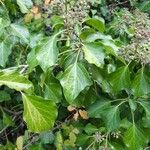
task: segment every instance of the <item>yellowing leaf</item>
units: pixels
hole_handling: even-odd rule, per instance
[[[16,141],[17,150],[22,150],[23,148],[23,137],[21,136],[19,136]]]
[[[24,19],[25,23],[28,23],[32,21],[30,20],[32,20],[34,16],[33,13],[29,13],[25,15]]]
[[[87,111],[79,109],[79,113],[81,117],[82,118],[86,120],[89,118],[87,112]]]

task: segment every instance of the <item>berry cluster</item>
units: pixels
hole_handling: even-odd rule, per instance
[[[76,26],[77,25],[81,26],[84,20],[84,18],[88,16],[88,11],[89,13],[90,6],[88,2],[88,0],[79,0],[75,1],[71,0],[54,0],[53,2],[52,0],[51,7],[51,13],[56,15],[56,14],[61,16],[64,20],[65,25],[65,29],[66,29],[68,34],[72,36],[74,30]]]
[[[150,19],[148,15],[148,14],[140,12],[139,10],[135,10],[133,13],[133,14],[132,18],[135,18],[133,19],[128,19],[127,22],[129,28],[133,28],[134,30],[134,35],[131,40],[129,44],[125,46],[122,47],[120,51],[120,55],[124,57],[126,61],[130,62],[131,61],[133,60],[139,62],[144,65],[149,64],[150,64],[150,29]],[[128,16],[125,18],[129,18]]]

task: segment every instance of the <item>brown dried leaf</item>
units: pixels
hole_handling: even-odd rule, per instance
[[[79,109],[79,113],[81,117],[82,118],[87,120],[89,118],[87,112],[87,111]]]
[[[32,13],[34,14],[38,14],[39,12],[39,7],[37,6],[33,6],[31,10]]]
[[[72,111],[76,110],[76,108],[70,105],[67,107],[68,111],[72,112]]]
[[[76,112],[73,117],[74,120],[77,121],[79,117],[79,113],[77,112]]]
[[[36,20],[41,18],[42,14],[41,16],[41,13],[38,13],[37,15],[36,13],[34,17]]]
[[[52,0],[45,0],[44,4],[47,5],[49,5],[50,4]]]

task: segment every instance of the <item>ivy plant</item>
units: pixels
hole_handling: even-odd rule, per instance
[[[19,0],[15,1],[11,0],[5,1],[1,0],[0,3],[0,99],[0,148],[6,150],[17,149],[22,150],[26,149],[33,150],[31,149],[84,150],[94,150],[99,149],[104,150],[108,149],[113,150],[120,150],[124,149],[131,150],[139,150],[148,148],[150,140],[150,67],[149,55],[150,57],[150,28],[149,15],[137,9],[131,11],[124,9],[115,10],[114,17],[108,24],[108,19],[102,11],[102,4],[106,4],[105,0],[100,3],[96,1],[91,2],[86,0],[77,1],[69,0],[64,1],[62,0],[55,1],[47,0],[43,1],[37,0]],[[143,8],[147,3],[142,2],[138,7]],[[122,5],[122,2],[116,4],[117,6]],[[144,17],[141,22],[139,16]],[[101,10],[97,9],[101,4]],[[96,13],[93,12],[97,6]]]

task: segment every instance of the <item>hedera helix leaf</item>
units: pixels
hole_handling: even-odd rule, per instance
[[[66,100],[70,103],[72,103],[74,99],[78,96],[80,92],[86,88],[86,87],[91,85],[92,84],[91,80],[87,71],[83,65],[79,63],[75,63],[75,64],[70,65],[65,71],[62,75],[59,76],[59,79],[61,84],[63,88],[64,93]]]
[[[33,91],[33,86],[31,82],[24,76],[18,73],[14,72],[9,72],[11,73],[7,72],[0,72],[0,86],[5,85],[12,89],[15,89],[17,91],[22,91],[29,92]]]
[[[113,131],[119,128],[120,122],[121,121],[120,117],[120,113],[118,105],[116,106],[111,106],[105,109],[102,115],[103,115],[103,119],[106,125],[106,127],[109,132],[112,131]]]
[[[27,57],[27,63],[29,66],[29,72],[31,72],[38,64],[38,60],[37,62],[35,49],[34,47],[30,52]]]
[[[111,36],[110,35],[106,35],[102,33],[94,31],[94,30],[90,28],[91,29],[87,29],[80,34],[80,38],[83,40],[87,42],[93,42],[97,40],[107,40],[110,41],[108,40],[113,41]]]
[[[106,127],[109,132],[114,130],[118,128],[120,124],[120,114],[119,107],[121,103],[118,105],[112,105],[111,107],[111,101],[106,100],[104,101],[105,100],[101,100],[96,102],[95,103],[90,106],[89,105],[88,111],[88,115],[91,117],[95,118],[99,118],[103,119],[106,125]]]
[[[10,30],[11,34],[21,39],[24,43],[28,44],[29,42],[29,36],[30,36],[29,32],[27,28],[18,24],[11,24],[10,26]]]
[[[91,42],[93,43],[85,43],[83,49],[85,56],[85,58],[89,63],[94,64],[99,67],[103,67],[104,63],[105,53],[101,45],[102,44],[100,44],[96,42]]]
[[[0,29],[2,29],[10,25],[10,21],[7,9],[3,6],[0,6]]]
[[[109,80],[112,86],[114,91],[117,92],[125,89],[130,87],[130,72],[128,66],[125,66],[118,68],[116,71],[111,74],[110,73],[110,77],[109,79],[111,80]]]
[[[128,148],[128,150],[142,150],[144,148],[144,144],[146,144],[147,140],[147,138],[146,138],[141,130],[137,128],[135,124],[133,124],[125,133],[123,138],[124,142]]]
[[[27,13],[29,8],[31,8],[33,4],[32,0],[17,0],[17,4],[18,4],[22,13]]]
[[[53,101],[44,99],[44,98],[38,96],[34,96],[25,94],[22,93],[23,102],[24,106],[24,110],[23,117],[25,121],[27,124],[28,130],[38,133],[44,131],[51,129],[54,125],[57,115],[57,109],[55,103]]]
[[[148,100],[141,99],[140,101],[137,102],[144,108],[144,109],[146,113],[146,117],[148,121],[149,120],[150,122],[150,101]]]
[[[55,64],[57,60],[59,51],[57,47],[57,36],[61,34],[63,32],[61,31],[57,33],[52,36],[45,39],[45,41],[43,41],[41,45],[37,47],[37,57],[36,55],[37,60],[39,63],[39,64],[45,73],[47,70],[47,69],[54,65],[55,65]]]
[[[45,84],[45,98],[52,99],[53,99],[53,101],[57,103],[61,101],[62,97],[61,85],[59,84],[53,80],[53,82],[48,83],[50,84]]]
[[[104,32],[105,30],[105,23],[103,19],[101,18],[90,18],[88,19],[84,22],[87,22],[85,23],[91,26],[101,32]]]
[[[89,117],[96,118],[102,118],[103,111],[110,106],[111,102],[106,100],[107,101],[105,101],[101,99],[100,100],[95,102],[94,104],[90,105],[88,109],[88,113]]]
[[[149,80],[147,76],[144,72],[144,69],[143,68],[140,70],[139,71],[135,77],[132,83],[132,90],[134,95],[137,96],[141,96],[146,95],[150,93],[150,84]]]
[[[11,51],[11,45],[6,41],[2,41],[0,44],[0,59],[1,57],[0,62],[0,66],[5,67],[6,65],[7,60],[8,62],[8,56],[10,55]]]

